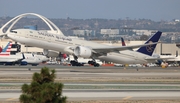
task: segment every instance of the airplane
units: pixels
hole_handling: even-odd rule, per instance
[[[3,50],[2,49],[0,46],[0,51],[2,50],[2,51],[0,54],[0,64],[7,65],[13,65],[17,64],[20,65],[24,65],[31,64],[32,66],[36,66],[40,63],[44,61],[50,60],[45,56],[43,55],[37,55],[25,53],[17,53],[14,55],[12,55],[10,54],[11,50],[12,42],[9,42],[5,48]]]
[[[160,55],[160,58],[167,58],[167,59],[163,61],[169,64],[180,64],[180,56],[178,55],[178,51],[176,51],[176,55]]]
[[[45,61],[48,61],[50,59],[48,58],[47,57],[43,55],[39,55],[31,53],[24,53],[24,58],[19,65],[29,65],[27,64],[34,66],[36,66]]]
[[[139,50],[145,52],[146,51],[149,55],[153,50],[155,46],[153,45],[156,44],[157,44],[162,32],[159,31],[155,34],[153,39],[147,40],[149,41],[145,44],[139,45],[123,46],[119,47],[115,46],[111,46],[90,41],[78,39],[79,38],[73,38],[66,36],[58,34],[54,34],[42,31],[27,29],[14,29],[16,30],[11,30],[11,32],[7,34],[7,37],[15,41],[25,45],[28,46],[33,46],[41,48],[43,48],[45,52],[50,52],[50,50],[57,51],[70,55],[72,55],[74,56],[74,60],[72,63],[76,65],[77,63],[78,65],[78,57],[89,58],[90,58],[93,60],[88,63],[95,65],[93,66],[99,66],[98,62],[97,64],[95,60],[96,59],[100,59],[102,62],[102,60],[116,63],[127,63],[127,61],[134,63],[138,63],[147,62],[148,57],[146,60],[141,60],[142,58],[146,58],[145,55],[141,55],[131,54],[131,52],[124,54],[121,53],[122,49],[123,50],[131,49],[143,46],[145,48]],[[132,58],[127,58],[127,57],[131,57]]]
[[[0,64],[7,65],[12,65],[16,63],[16,62],[20,62],[23,58],[23,54],[15,55],[11,55],[10,53],[12,44],[11,40],[10,43],[9,41],[5,48],[2,49],[1,47],[2,51],[0,54]]]

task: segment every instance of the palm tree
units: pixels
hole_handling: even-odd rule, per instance
[[[49,68],[45,67],[41,68],[41,73],[34,73],[32,79],[31,85],[25,84],[21,87],[23,95],[22,93],[19,98],[20,102],[25,103],[66,103],[67,96],[62,96],[62,92],[63,84],[61,83],[54,83],[54,80],[56,76],[55,73],[56,71],[54,69],[50,71]]]

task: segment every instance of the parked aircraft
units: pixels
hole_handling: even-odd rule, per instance
[[[180,64],[180,56],[178,55],[178,51],[176,51],[176,55],[160,55],[161,58],[169,58],[163,61],[167,62],[165,63],[171,64],[175,64],[173,63]]]
[[[158,32],[144,44],[142,45],[123,46],[121,47],[112,46],[101,44],[95,42],[83,40],[75,38],[71,38],[63,35],[47,33],[48,32],[34,30],[26,29],[15,29],[17,30],[13,30],[9,33],[6,35],[11,39],[22,44],[29,46],[33,46],[41,48],[45,48],[43,49],[47,51],[45,52],[51,52],[48,50],[52,50],[57,51],[71,55],[73,55],[75,60],[73,63],[77,64],[78,57],[88,58],[92,58],[94,60],[90,62],[88,62],[95,66],[99,66],[100,65],[95,62],[95,59],[100,59],[102,62],[102,60],[116,63],[125,63],[129,62],[134,63],[140,63],[147,62],[151,59],[146,55],[140,55],[133,52],[129,52],[122,54],[122,50],[132,49],[135,48],[143,46],[145,48],[141,48],[140,47],[139,52],[145,52],[149,55],[153,52],[156,45],[160,37],[162,32]]]
[[[48,58],[47,57],[43,55],[39,55],[31,53],[24,53],[24,58],[19,65],[28,65],[29,64],[33,66],[36,66],[45,61],[48,61],[50,59]]]
[[[180,64],[180,57],[178,56],[179,57],[175,57],[172,59],[167,59],[166,62],[171,63],[176,63]]]
[[[20,62],[23,58],[23,54],[16,55],[12,55],[10,54],[12,43],[13,42],[9,42],[6,46],[7,47],[3,48],[1,53],[0,54],[0,64],[7,65],[12,65],[16,63],[16,62]]]

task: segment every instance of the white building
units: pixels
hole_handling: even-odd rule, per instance
[[[135,30],[131,30],[137,34],[135,35],[145,35],[149,36],[155,33],[156,32],[158,31],[156,30],[139,30],[133,29]]]
[[[73,34],[79,36],[86,36],[95,35],[95,31],[93,30],[73,30]]]
[[[107,35],[118,35],[119,33],[119,29],[101,29],[100,34]]]

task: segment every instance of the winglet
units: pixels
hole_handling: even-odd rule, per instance
[[[137,51],[138,52],[151,56],[153,53],[155,49],[157,44],[151,44],[153,45],[144,46],[139,48]],[[158,42],[161,36],[162,32],[159,31],[156,33],[145,42],[145,44],[151,43]]]

